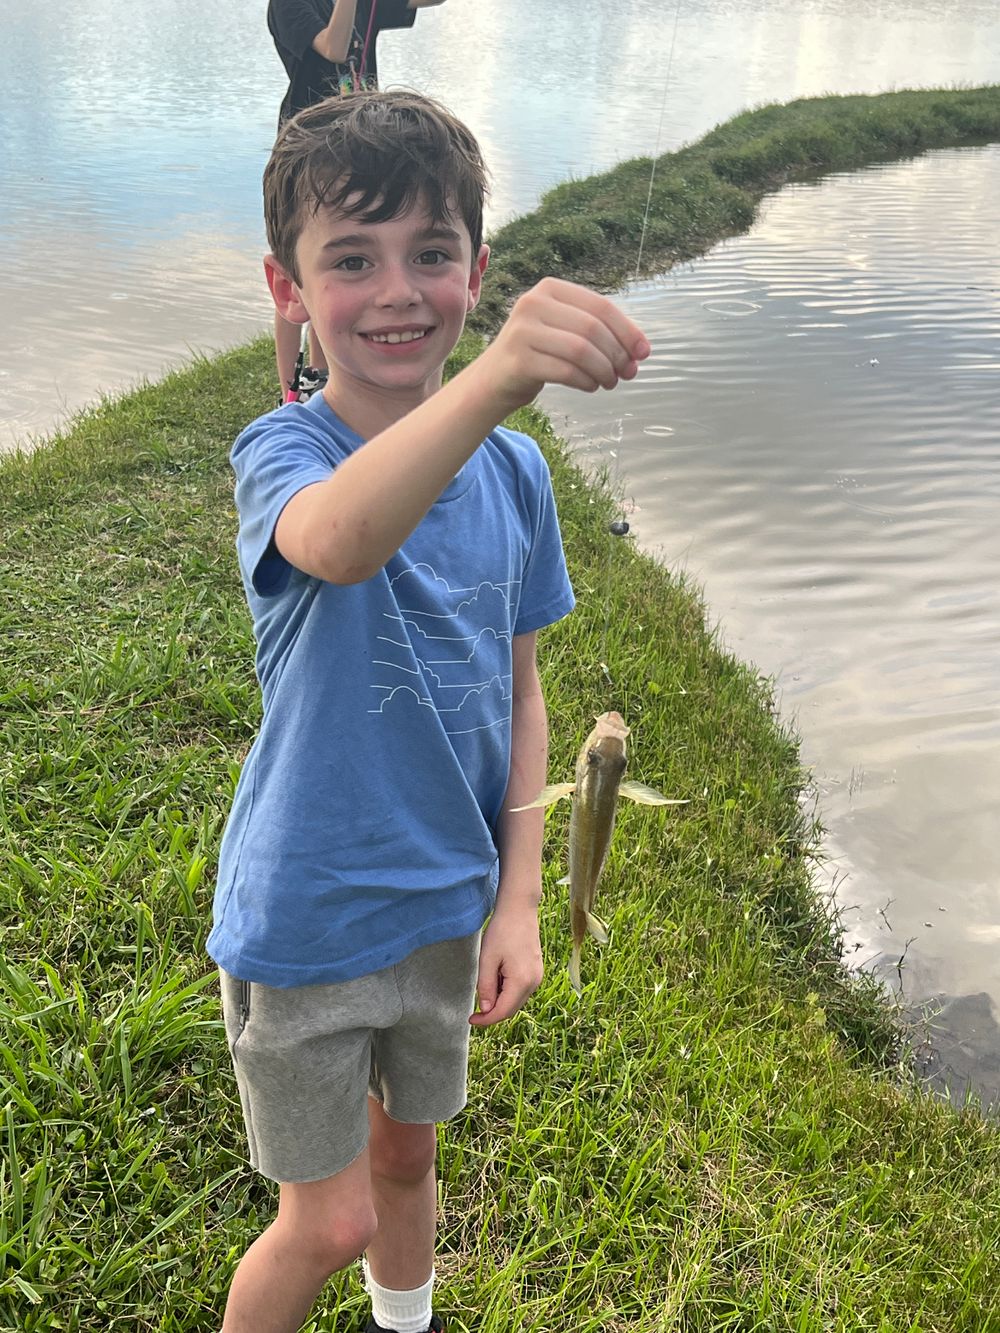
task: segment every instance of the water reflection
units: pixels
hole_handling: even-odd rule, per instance
[[[769,202],[751,234],[720,246],[701,262],[631,290],[622,302],[654,340],[653,366],[612,398],[547,391],[546,403],[568,419],[585,457],[602,459],[612,438],[624,491],[639,502],[633,526],[641,541],[705,582],[709,605],[735,650],[778,678],[783,711],[797,722],[819,788],[833,875],[839,873],[849,949],[894,981],[900,956],[907,999],[983,993],[1000,1004],[1000,808],[993,796],[1000,782],[1000,532],[995,524],[1000,487],[1000,284],[991,219],[1000,205],[1000,147],[934,153],[915,161],[790,188]],[[759,307],[743,320],[727,312],[732,300]]]
[[[0,19],[8,68],[0,82],[0,165],[4,199],[0,235],[16,291],[0,340],[0,448],[9,447],[25,432],[50,429],[61,413],[141,374],[155,375],[193,349],[215,348],[248,337],[268,323],[258,264],[264,246],[259,183],[285,81],[260,11],[233,0],[206,6],[194,0],[97,0],[67,9],[53,25],[43,9],[0,0]],[[481,138],[495,176],[491,223],[533,207],[540,193],[564,178],[589,174],[620,159],[689,141],[749,104],[833,91],[876,91],[893,86],[1000,81],[1000,18],[991,0],[882,0],[738,0],[591,0],[582,21],[580,0],[512,0],[486,7],[474,0],[452,0],[420,15],[412,33],[384,33],[379,47],[385,85],[404,82],[439,95],[467,119]],[[135,338],[135,323],[122,320],[115,292],[137,300],[146,264],[152,290],[161,288],[164,255],[177,265],[177,297],[169,315],[157,298],[149,302],[149,337]],[[197,300],[184,274],[197,260],[211,299]],[[189,244],[192,237],[220,236],[217,251]],[[675,58],[666,72],[676,22]],[[152,243],[161,263],[146,257]]]

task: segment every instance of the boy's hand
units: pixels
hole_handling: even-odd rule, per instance
[[[486,1027],[500,1022],[514,1014],[540,985],[543,975],[543,965],[536,908],[517,906],[498,906],[484,932],[481,944],[477,990],[480,1010],[470,1016],[470,1024],[479,1027]]]
[[[479,360],[489,364],[492,387],[511,411],[532,401],[546,383],[561,384],[590,392],[614,388],[620,380],[634,379],[640,362],[650,354],[650,344],[638,326],[605,297],[582,286],[552,277],[544,279],[517,300],[504,326]]]

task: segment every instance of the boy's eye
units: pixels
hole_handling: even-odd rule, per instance
[[[448,261],[449,255],[444,251],[437,249],[432,249],[422,252],[417,258],[417,263],[433,266]]]
[[[338,261],[335,267],[344,271],[355,272],[361,271],[368,262],[363,256],[357,255],[349,255]]]

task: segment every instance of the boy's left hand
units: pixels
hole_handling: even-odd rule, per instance
[[[540,985],[543,975],[543,966],[537,912],[535,907],[498,906],[484,932],[481,944],[477,990],[480,1010],[470,1016],[470,1024],[479,1027],[486,1027],[500,1022],[514,1014]]]

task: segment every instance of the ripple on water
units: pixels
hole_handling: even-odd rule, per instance
[[[752,301],[732,299],[718,300],[702,301],[703,308],[711,313],[731,317],[745,317],[759,312],[763,308],[760,304]]]

